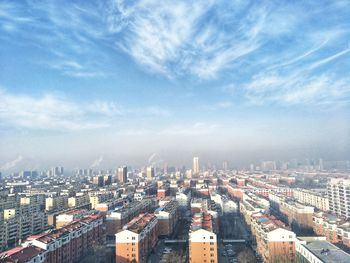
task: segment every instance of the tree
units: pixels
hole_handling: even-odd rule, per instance
[[[238,261],[241,263],[256,263],[257,261],[254,253],[251,249],[245,248],[245,249],[240,252],[239,251],[238,257]]]

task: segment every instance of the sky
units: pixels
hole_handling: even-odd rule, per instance
[[[307,158],[337,160],[350,159],[350,1],[276,1],[221,0],[172,1],[142,0],[138,1],[106,0],[102,1],[0,0],[0,171],[6,172],[12,169],[38,169],[59,165],[72,168],[81,167],[115,167],[121,164],[146,165],[151,161],[173,165],[190,164],[192,156],[199,156],[203,162],[220,162],[227,160],[235,165],[272,159]]]

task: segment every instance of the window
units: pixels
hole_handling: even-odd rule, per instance
[[[135,240],[135,237],[132,237],[132,240]]]
[[[215,237],[211,236],[210,235],[210,239],[213,239]]]

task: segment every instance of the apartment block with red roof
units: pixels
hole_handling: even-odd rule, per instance
[[[142,263],[147,262],[148,255],[149,255],[156,245],[158,240],[158,221],[157,217],[153,214],[145,213],[146,214],[141,214],[133,219],[126,225],[124,226],[122,231],[121,231],[115,235],[116,239],[116,263],[124,263],[133,262]]]

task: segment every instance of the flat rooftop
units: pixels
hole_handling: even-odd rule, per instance
[[[316,241],[307,242],[304,246],[316,256],[325,263],[335,263],[333,262],[342,263],[349,263],[350,261],[350,255],[344,251],[332,244],[326,241],[318,240],[314,240]]]

